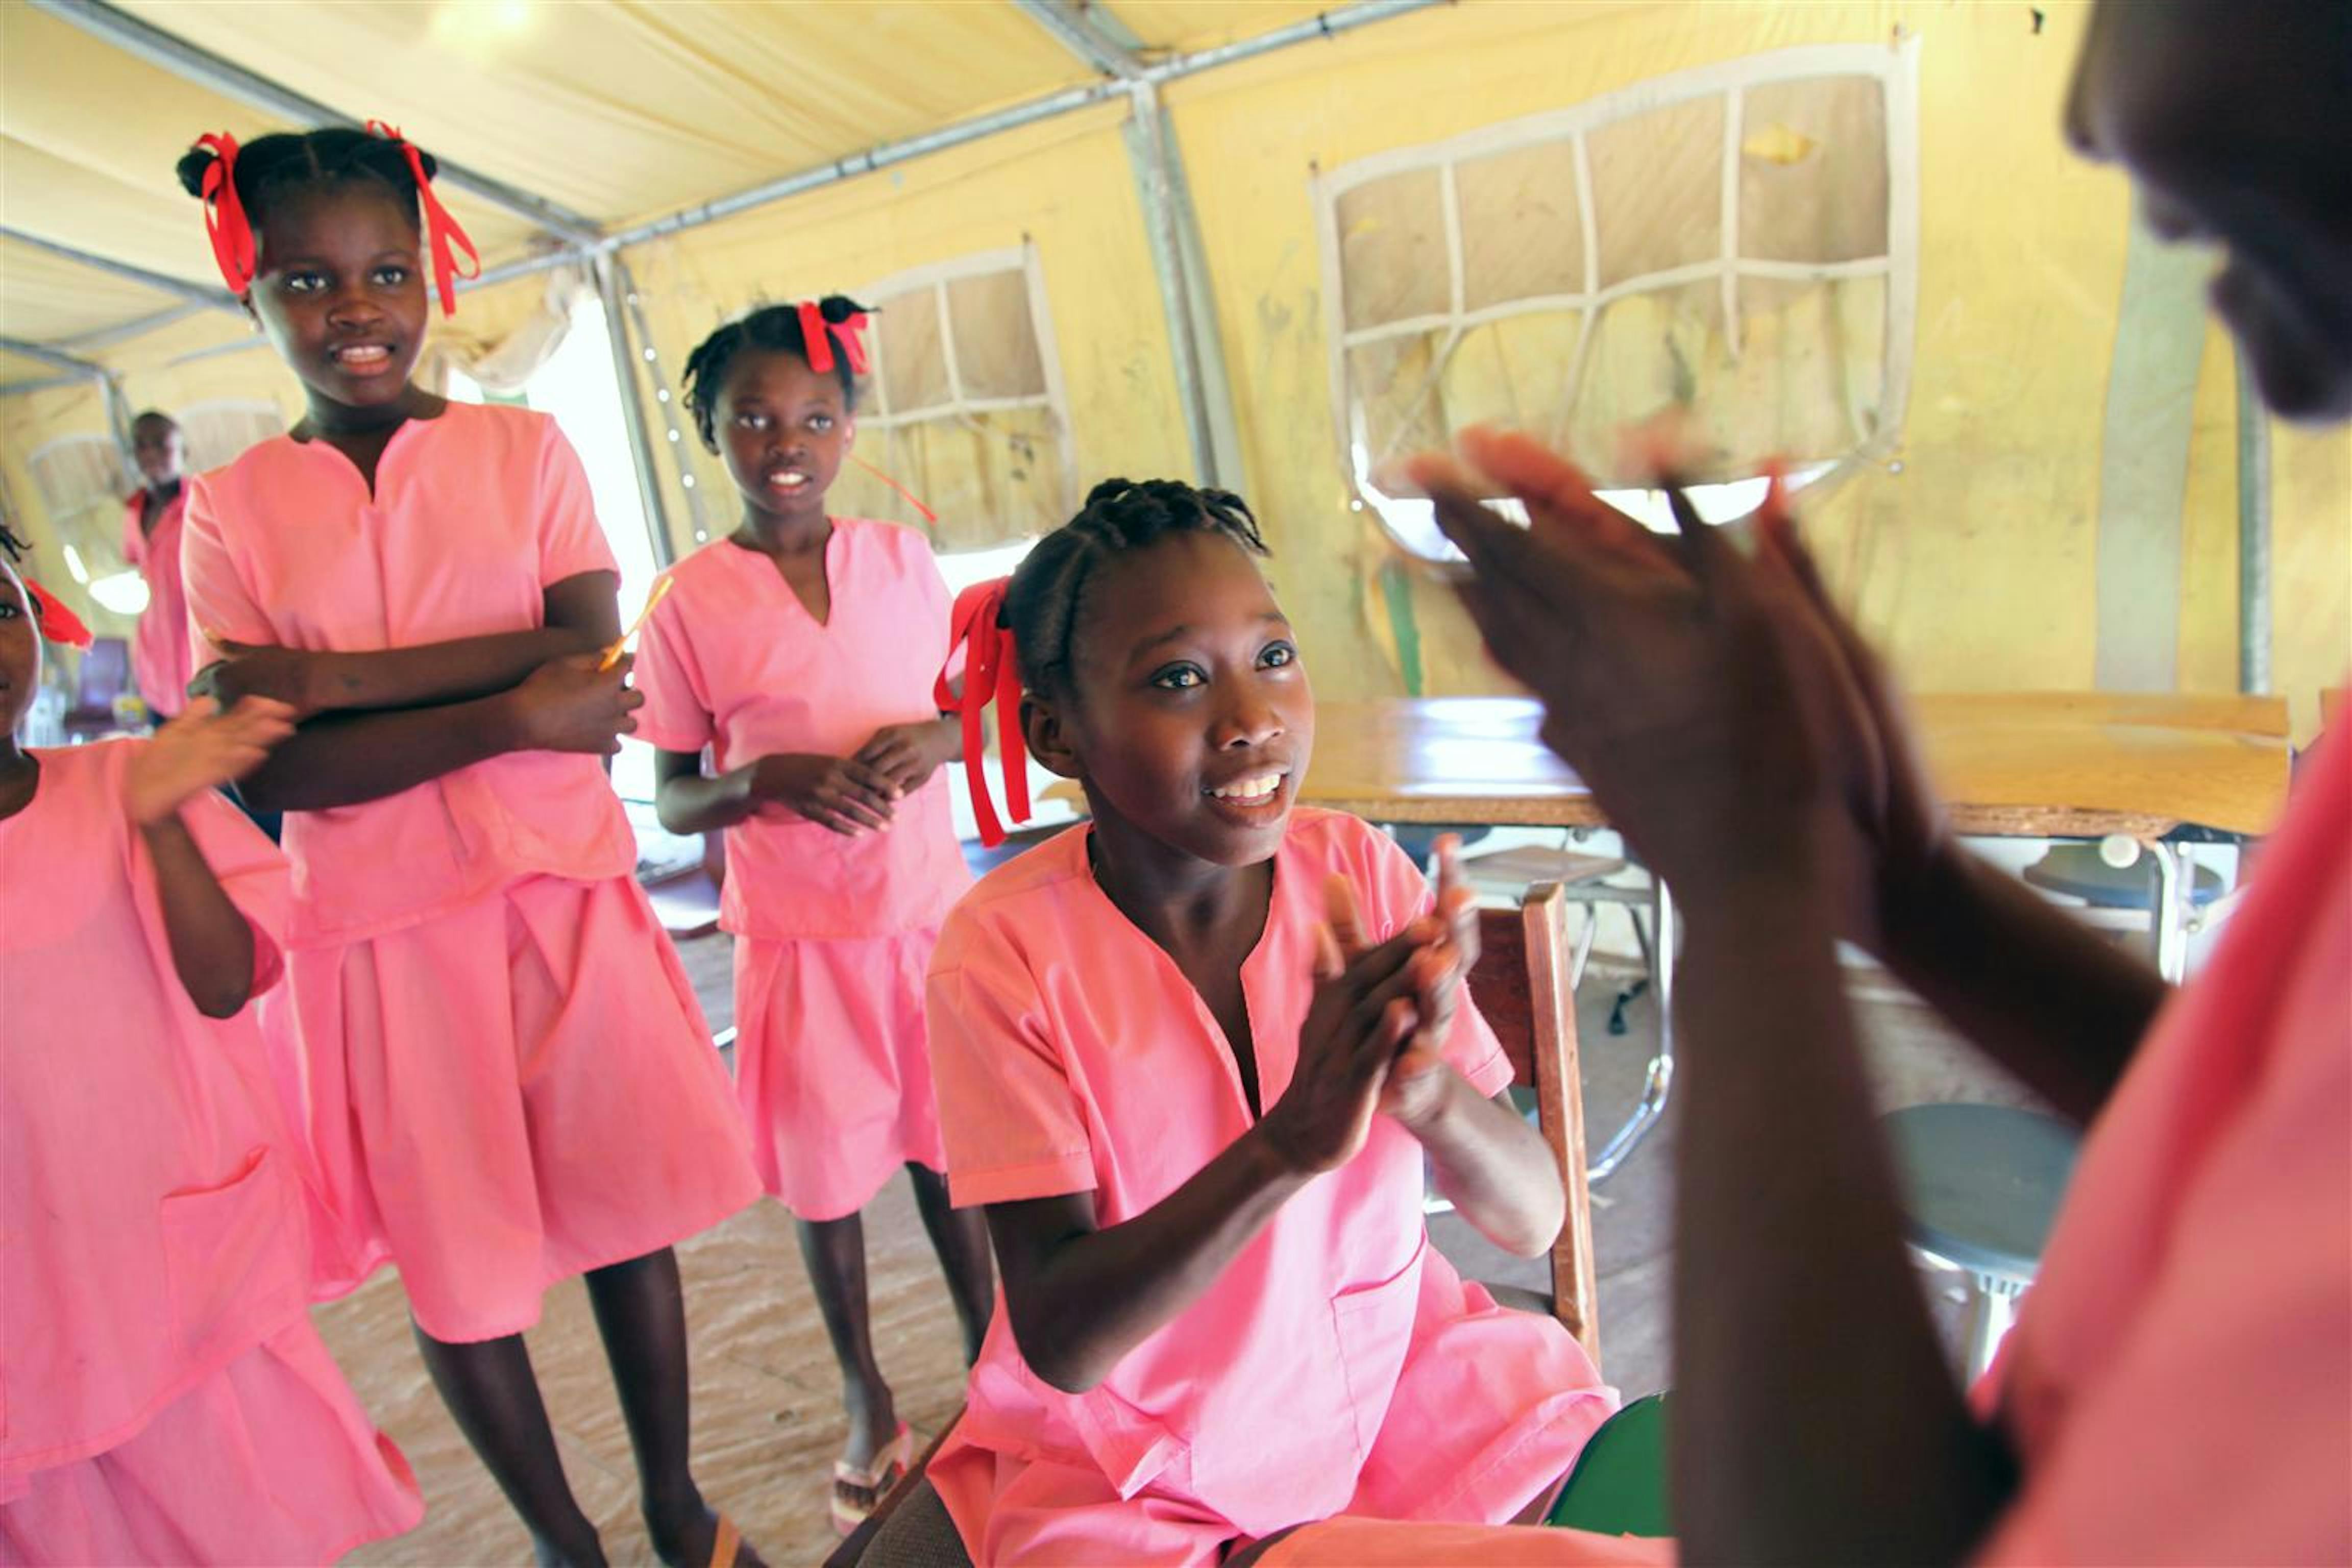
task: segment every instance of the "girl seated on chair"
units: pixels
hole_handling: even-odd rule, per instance
[[[1025,740],[1048,768],[1083,784],[1093,818],[985,878],[950,917],[929,974],[929,1021],[954,1200],[984,1206],[1003,1275],[1002,1303],[971,1380],[969,1410],[929,1471],[976,1562],[1198,1563],[1332,1514],[1503,1522],[1539,1509],[1616,1399],[1559,1323],[1499,1308],[1430,1248],[1422,1217],[1424,1163],[1462,1214],[1498,1244],[1527,1257],[1545,1251],[1564,1218],[1562,1186],[1545,1144],[1502,1099],[1510,1068],[1461,984],[1475,952],[1475,910],[1451,877],[1437,901],[1405,855],[1362,821],[1294,806],[1313,742],[1314,699],[1291,630],[1256,563],[1266,548],[1239,498],[1171,481],[1109,481],[1029,556],[993,605],[959,606],[972,625],[965,701],[987,700],[991,671],[1015,662],[1027,693],[1005,744],[1010,772]]]

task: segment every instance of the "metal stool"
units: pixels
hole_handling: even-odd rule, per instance
[[[2187,858],[2176,846],[2162,842],[2145,846],[2125,837],[2095,842],[2054,843],[2042,859],[2024,868],[2021,879],[2043,891],[2082,902],[2081,915],[2091,924],[2147,931],[2158,970],[2168,983],[2179,984],[2185,974],[2187,938],[2217,915],[2226,891],[2220,875],[2208,867],[2188,865],[2192,876],[2181,875]]]
[[[1905,1193],[1909,1239],[1916,1248],[1968,1272],[1972,1283],[1967,1348],[1969,1377],[1972,1383],[1989,1367],[2013,1319],[2017,1300],[2032,1281],[2078,1152],[2081,1132],[2074,1125],[2041,1112],[1982,1104],[1927,1104],[1901,1109],[1882,1118]]]

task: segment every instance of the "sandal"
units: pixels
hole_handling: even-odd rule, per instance
[[[719,1514],[709,1568],[734,1568],[741,1543],[740,1531],[730,1518],[722,1512]]]
[[[832,1522],[837,1534],[845,1537],[854,1532],[878,1507],[882,1499],[909,1470],[913,1451],[911,1429],[902,1421],[892,1438],[877,1452],[870,1466],[863,1470],[841,1459],[834,1464],[830,1508]],[[868,1493],[866,1500],[860,1502],[851,1492]]]

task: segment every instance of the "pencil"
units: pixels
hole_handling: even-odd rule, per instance
[[[607,647],[598,667],[599,670],[609,670],[618,662],[629,639],[641,630],[654,611],[669,591],[674,581],[672,576],[666,574],[657,580],[638,616],[620,637]]]

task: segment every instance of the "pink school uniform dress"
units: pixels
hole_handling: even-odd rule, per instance
[[[1332,1515],[1487,1522],[1507,1521],[1559,1479],[1617,1401],[1579,1347],[1554,1321],[1500,1308],[1430,1247],[1422,1216],[1423,1163],[1418,1142],[1382,1118],[1359,1157],[1295,1195],[1199,1301],[1134,1350],[1092,1391],[1068,1395],[1036,1378],[1021,1357],[1001,1302],[971,1377],[967,1411],[929,1470],[976,1563],[1213,1563],[1226,1543]],[[963,1205],[1092,1191],[1100,1224],[1113,1226],[1157,1204],[1248,1129],[1250,1115],[1230,1050],[1206,1007],[1172,962],[1118,911],[1092,879],[1081,826],[1007,864],[982,881],[949,919],[932,969],[928,998],[952,1194]],[[1328,875],[1343,874],[1356,888],[1369,933],[1385,940],[1431,904],[1425,880],[1394,845],[1352,816],[1300,809],[1278,852],[1266,928],[1242,972],[1265,1104],[1278,1101],[1295,1070]],[[1496,1039],[1474,1007],[1462,1010],[1445,1054],[1481,1095],[1500,1092],[1511,1076]]]
[[[343,1285],[396,1260],[418,1324],[445,1342],[499,1338],[532,1325],[549,1283],[656,1250],[709,1226],[755,1198],[758,1186],[706,1023],[675,952],[634,878],[634,838],[596,756],[525,751],[499,756],[373,803],[287,816],[295,897],[289,972],[303,1044],[305,1129],[340,1234]],[[518,408],[458,405],[398,429],[380,461],[374,493],[333,447],[277,437],[193,483],[184,562],[194,637],[347,652],[411,646],[541,626],[545,587],[581,573],[614,570],[577,457],[547,416]]]
[[[971,880],[954,832],[945,769],[898,805],[887,829],[848,837],[785,813],[757,816],[727,829],[720,925],[736,935],[737,1094],[763,1183],[797,1217],[822,1222],[857,1212],[903,1163],[946,1166],[932,1092],[921,988],[941,921]],[[950,649],[950,600],[926,539],[914,530],[885,522],[835,518],[825,550],[830,618],[817,624],[768,557],[722,540],[682,561],[642,638],[635,679],[645,697],[638,736],[665,750],[713,752],[719,772],[778,752],[851,755],[882,726],[937,719],[932,686]]]
[[[189,490],[185,482],[158,517],[152,534],[142,529],[144,490],[132,493],[126,500],[122,552],[126,562],[139,571],[149,590],[149,604],[137,623],[131,649],[133,668],[141,695],[158,720],[178,714],[187,702],[186,688],[193,675],[185,596],[181,574],[181,541]]]
[[[2204,973],[2171,1002],[2088,1137],[2036,1281],[2001,1356],[1979,1389],[2008,1430],[2022,1465],[2024,1489],[1980,1554],[1990,1563],[2352,1563],[2352,744],[2338,731],[2307,762],[2291,805]]]
[[[327,1563],[356,1545],[413,1528],[423,1504],[403,1458],[373,1427],[308,1321],[301,1177],[273,1102],[252,1005],[225,1021],[198,1014],[177,976],[163,922],[152,864],[123,809],[124,770],[139,742],[36,752],[41,773],[33,802],[0,826],[0,1005],[6,1011],[0,1060],[0,1563]],[[182,817],[256,937],[257,994],[276,981],[287,895],[285,861],[225,800],[207,795],[187,803]]]

